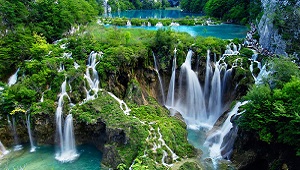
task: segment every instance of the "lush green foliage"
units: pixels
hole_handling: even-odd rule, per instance
[[[244,129],[256,132],[261,140],[270,143],[282,143],[294,146],[297,151],[297,155],[300,155],[300,135],[300,119],[299,115],[300,87],[299,71],[297,67],[293,66],[293,63],[284,59],[274,59],[272,62],[274,72],[268,78],[276,84],[271,89],[269,84],[254,86],[243,99],[250,101],[244,106],[245,112],[239,120],[239,125]]]
[[[115,12],[119,10],[123,11],[124,10],[141,9],[165,9],[165,8],[170,6],[169,2],[166,0],[156,1],[146,0],[142,1],[138,0],[109,0],[108,3],[110,6],[112,10],[112,12]]]
[[[260,8],[261,4],[259,0],[249,1],[237,0],[239,1],[229,0],[182,0],[181,3],[181,8],[186,11],[191,12],[198,13],[203,12],[207,15],[225,20],[232,22],[232,21],[237,23],[246,24],[250,21],[255,20],[258,15],[260,12]]]
[[[7,78],[6,76],[10,74],[17,69],[21,62],[30,59],[36,59],[43,56],[50,51],[50,50],[45,41],[45,37],[49,43],[60,38],[73,26],[85,24],[93,20],[98,13],[99,6],[96,1],[92,0],[62,0],[58,2],[54,0],[23,1],[5,0],[0,0],[0,53],[0,80],[3,80]]]

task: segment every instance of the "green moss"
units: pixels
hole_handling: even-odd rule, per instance
[[[184,164],[180,166],[179,170],[200,170],[203,168],[200,168],[198,164],[194,162],[185,162]]]

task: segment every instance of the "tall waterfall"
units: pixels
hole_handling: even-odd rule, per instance
[[[5,155],[9,153],[8,149],[7,151],[6,149],[0,140],[0,158],[1,156],[1,155]]]
[[[63,106],[64,103],[63,98],[66,96],[70,100],[68,95],[66,91],[66,80],[62,83],[61,88],[61,92],[59,96],[58,105],[55,115],[56,115],[56,135],[57,133],[56,139],[59,143],[60,150],[56,155],[56,159],[62,162],[69,162],[74,160],[80,155],[77,152],[75,148],[75,139],[73,131],[73,125],[72,120],[73,122],[72,116],[68,115],[65,122],[64,133],[63,132],[63,126],[62,128],[63,120],[63,114],[62,116]],[[69,127],[72,126],[72,128]]]
[[[184,118],[188,125],[194,125],[198,123],[199,121],[206,120],[207,116],[205,104],[204,97],[202,90],[202,88],[198,80],[196,73],[192,70],[191,65],[191,59],[193,52],[189,50],[185,61],[182,65],[180,70],[179,83],[179,96],[173,108],[174,109],[182,113],[182,115]]]
[[[8,79],[8,84],[9,86],[14,85],[17,81],[17,75],[19,71],[19,67],[16,72]]]
[[[28,116],[26,118],[27,128],[30,141],[30,143],[31,147],[30,152],[35,152],[36,148],[34,145],[33,140],[31,129],[30,122],[30,114],[28,114]]]
[[[159,73],[158,67],[157,63],[156,58],[153,52],[152,51],[153,55],[155,68],[156,73],[157,73],[160,85],[160,88],[162,96],[162,102],[164,106],[165,103],[165,97],[163,85],[161,77]]]
[[[168,92],[166,104],[166,107],[174,107],[174,99],[175,85],[176,69],[176,54],[177,50],[175,47],[174,54],[173,62],[172,71],[171,80],[170,80]]]
[[[167,108],[176,110],[181,113],[187,124],[191,128],[199,128],[199,126],[211,128],[223,112],[223,106],[222,99],[223,93],[227,91],[221,88],[226,87],[227,81],[228,79],[223,77],[226,76],[224,75],[229,76],[230,72],[226,75],[227,67],[223,65],[219,61],[214,64],[210,61],[210,51],[208,50],[207,52],[206,69],[204,87],[204,91],[198,79],[196,72],[192,70],[191,63],[193,51],[189,50],[185,61],[182,65],[180,69],[179,82],[179,87],[175,88],[175,77],[176,57],[173,61],[172,75],[169,86],[168,97],[166,105]],[[174,95],[176,90],[178,90],[177,95]],[[221,76],[221,69],[224,72]]]

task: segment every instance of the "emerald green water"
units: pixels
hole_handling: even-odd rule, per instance
[[[30,150],[29,146],[24,148],[23,150],[17,151],[12,151],[7,155],[0,159],[0,170],[17,170],[21,169],[28,170],[82,170],[97,170],[101,169],[100,167],[100,163],[102,156],[101,152],[95,147],[90,145],[82,145],[77,147],[77,150],[80,155],[78,159],[70,163],[61,163],[55,159],[55,150],[54,146],[39,146],[36,150],[36,152],[30,153],[29,150]]]
[[[191,17],[196,16],[203,16],[200,14],[190,13],[186,13],[179,10],[126,10],[128,11],[124,11],[116,12],[111,14],[112,17],[117,17],[136,18],[183,18],[187,16]]]

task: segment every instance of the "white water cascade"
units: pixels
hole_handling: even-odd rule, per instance
[[[109,92],[107,93],[112,97],[117,101],[118,101],[120,105],[120,109],[122,110],[125,115],[129,115],[131,110],[132,109],[129,109],[126,103],[122,100],[115,96],[113,93]],[[125,109],[123,107],[124,105]]]
[[[176,54],[177,50],[175,47],[174,52],[174,56],[173,61],[172,72],[171,79],[169,85],[168,94],[167,96],[166,107],[174,107],[174,99],[175,93],[174,95],[175,89],[175,85],[176,69]]]
[[[14,147],[14,151],[17,151],[23,149],[23,146],[19,144],[19,139],[17,134],[16,125],[15,118],[13,114],[12,119],[12,123],[10,120],[8,115],[7,117],[8,123],[14,136],[14,142],[15,146]]]
[[[78,158],[79,155],[76,150],[75,145],[75,139],[73,129],[73,122],[72,115],[69,114],[66,119],[64,129],[64,134],[63,131],[63,126],[62,128],[63,121],[63,117],[62,113],[64,101],[63,98],[67,96],[70,101],[70,99],[66,91],[66,80],[62,83],[61,88],[61,92],[59,96],[58,105],[55,115],[56,115],[56,132],[57,134],[56,139],[59,143],[60,151],[56,153],[56,154],[55,158],[60,161],[63,162],[70,162]]]
[[[73,127],[73,119],[72,114],[69,114],[66,118],[64,126],[63,146],[63,147],[61,150],[61,154],[56,156],[56,159],[62,162],[70,162],[78,158],[79,156],[76,149],[74,132]]]
[[[160,88],[162,96],[162,103],[164,106],[165,102],[165,96],[164,92],[163,83],[160,75],[159,72],[157,63],[156,58],[153,52],[152,51],[153,55],[155,68],[156,73],[157,73],[160,85]]]
[[[209,130],[211,128],[223,112],[224,108],[222,100],[223,93],[227,92],[224,88],[225,88],[231,74],[231,70],[226,70],[228,65],[224,64],[219,64],[223,57],[215,63],[211,62],[210,57],[210,52],[208,49],[207,54],[206,69],[204,87],[204,91],[198,79],[196,72],[192,70],[191,64],[192,56],[193,52],[190,50],[187,55],[185,62],[181,65],[179,80],[179,86],[177,89],[175,86],[175,72],[176,62],[173,61],[172,75],[169,86],[168,97],[166,105],[167,108],[172,111],[175,110],[181,113],[187,124],[189,128],[196,129],[200,127],[205,127]],[[173,92],[177,90],[179,91],[177,93]],[[176,96],[173,94],[178,94]]]
[[[88,91],[85,87],[87,97],[84,99],[84,103],[85,102],[89,100],[92,100],[96,98],[97,98],[99,89],[99,77],[97,72],[96,67],[99,62],[97,62],[97,58],[98,56],[101,57],[102,55],[102,53],[96,53],[93,51],[92,51],[89,56],[88,58],[86,72],[84,76],[84,77],[87,81],[89,86],[89,90]],[[92,74],[91,76],[90,72],[91,70]]]
[[[179,96],[175,103],[174,107],[172,108],[180,112],[184,118],[188,126],[189,125],[196,125],[200,122],[207,119],[206,109],[205,104],[204,97],[201,86],[198,80],[197,74],[192,70],[191,65],[191,59],[193,52],[189,50],[185,61],[182,65],[181,67],[179,81]]]
[[[228,140],[225,140],[224,136],[225,137],[229,132],[233,127],[233,123],[232,125],[231,121],[232,116],[235,116],[242,113],[238,113],[239,107],[246,104],[248,102],[246,101],[242,103],[241,102],[237,102],[233,109],[227,114],[227,118],[226,119],[220,128],[214,132],[210,135],[208,137],[206,140],[204,145],[208,145],[209,146],[210,156],[212,158],[220,158],[224,157],[225,158],[229,158],[232,152],[233,142],[234,144],[235,137],[231,136]]]
[[[17,75],[19,71],[19,67],[16,72],[8,79],[8,84],[9,86],[14,85],[17,81]]]
[[[0,142],[0,157],[9,153],[8,149],[7,151],[6,149],[4,145],[3,145],[1,141]]]
[[[28,114],[27,118],[26,116],[26,121],[28,133],[30,141],[30,143],[31,147],[30,152],[35,152],[36,148],[34,145],[32,134],[31,130],[30,119],[30,114]]]

